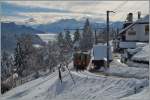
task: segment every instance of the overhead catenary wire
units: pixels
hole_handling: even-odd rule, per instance
[[[123,14],[119,17],[119,19],[122,19],[125,18],[125,17],[128,11],[132,12],[132,13],[137,13],[137,11],[140,11],[140,9],[143,5],[145,5],[145,3],[141,3],[141,4],[139,4],[139,6],[136,6],[137,4],[133,4],[133,6],[127,7],[125,8],[124,12],[121,12],[121,9],[125,7],[125,5],[127,5],[129,3],[128,0],[127,0],[118,5],[118,6],[113,9],[113,11],[115,11],[116,12],[116,14],[114,14],[112,16],[115,16],[115,15],[120,12]],[[133,10],[132,8],[134,8]],[[136,6],[136,7],[135,6]],[[136,9],[135,9],[136,8]],[[125,20],[125,19],[124,20]]]
[[[127,0],[125,1],[124,1],[112,10],[115,11],[113,12],[117,12],[129,1]],[[115,15],[117,13],[113,14]]]

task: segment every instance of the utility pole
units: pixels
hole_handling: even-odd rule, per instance
[[[107,11],[107,23],[106,21],[107,27],[107,68],[109,68],[109,48],[110,50],[109,43],[109,14],[110,12],[115,13],[114,11]]]

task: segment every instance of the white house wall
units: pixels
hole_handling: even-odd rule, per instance
[[[136,41],[137,39],[137,34],[135,35],[130,35],[127,33],[131,30],[129,28],[126,32],[126,40],[129,41]],[[135,26],[131,27],[135,30],[137,29],[137,26]]]
[[[126,31],[126,40],[129,41],[148,41],[149,39],[149,35],[146,35],[145,32],[145,25],[147,24],[137,24],[135,25],[131,28],[134,28],[132,29],[136,31],[136,35],[128,35],[128,33],[130,29]]]
[[[138,31],[137,30],[138,38],[140,41],[148,41],[149,39],[149,35],[146,35],[145,32],[145,25],[147,24],[138,24],[139,28],[137,29]]]

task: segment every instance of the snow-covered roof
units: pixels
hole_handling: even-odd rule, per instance
[[[136,48],[136,42],[120,42],[119,45],[120,48]]]
[[[134,54],[142,50],[142,48],[148,44],[149,43],[137,42],[136,43],[136,48],[132,49],[128,48],[130,49],[127,49],[128,53],[130,54]]]
[[[128,26],[123,29],[119,31],[119,35],[120,34],[131,28],[133,26],[137,24],[149,24],[149,15],[148,15],[143,18],[139,19]]]
[[[97,44],[99,45],[94,45],[91,53],[92,60],[105,60],[107,57],[107,46],[102,44]],[[109,59],[112,60],[112,55],[111,48],[108,50],[110,50],[109,53]]]
[[[149,22],[149,15],[146,15],[146,16],[142,18],[137,20],[137,22]]]
[[[132,60],[141,61],[149,61],[149,54],[150,48],[149,50],[149,45],[147,45],[143,47],[142,50],[141,50],[132,57]]]

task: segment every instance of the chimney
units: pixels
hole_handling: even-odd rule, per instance
[[[141,13],[142,12],[138,11],[138,19],[142,18],[141,17]]]
[[[127,18],[126,18],[128,22],[133,22],[133,13],[129,13],[127,16]]]

